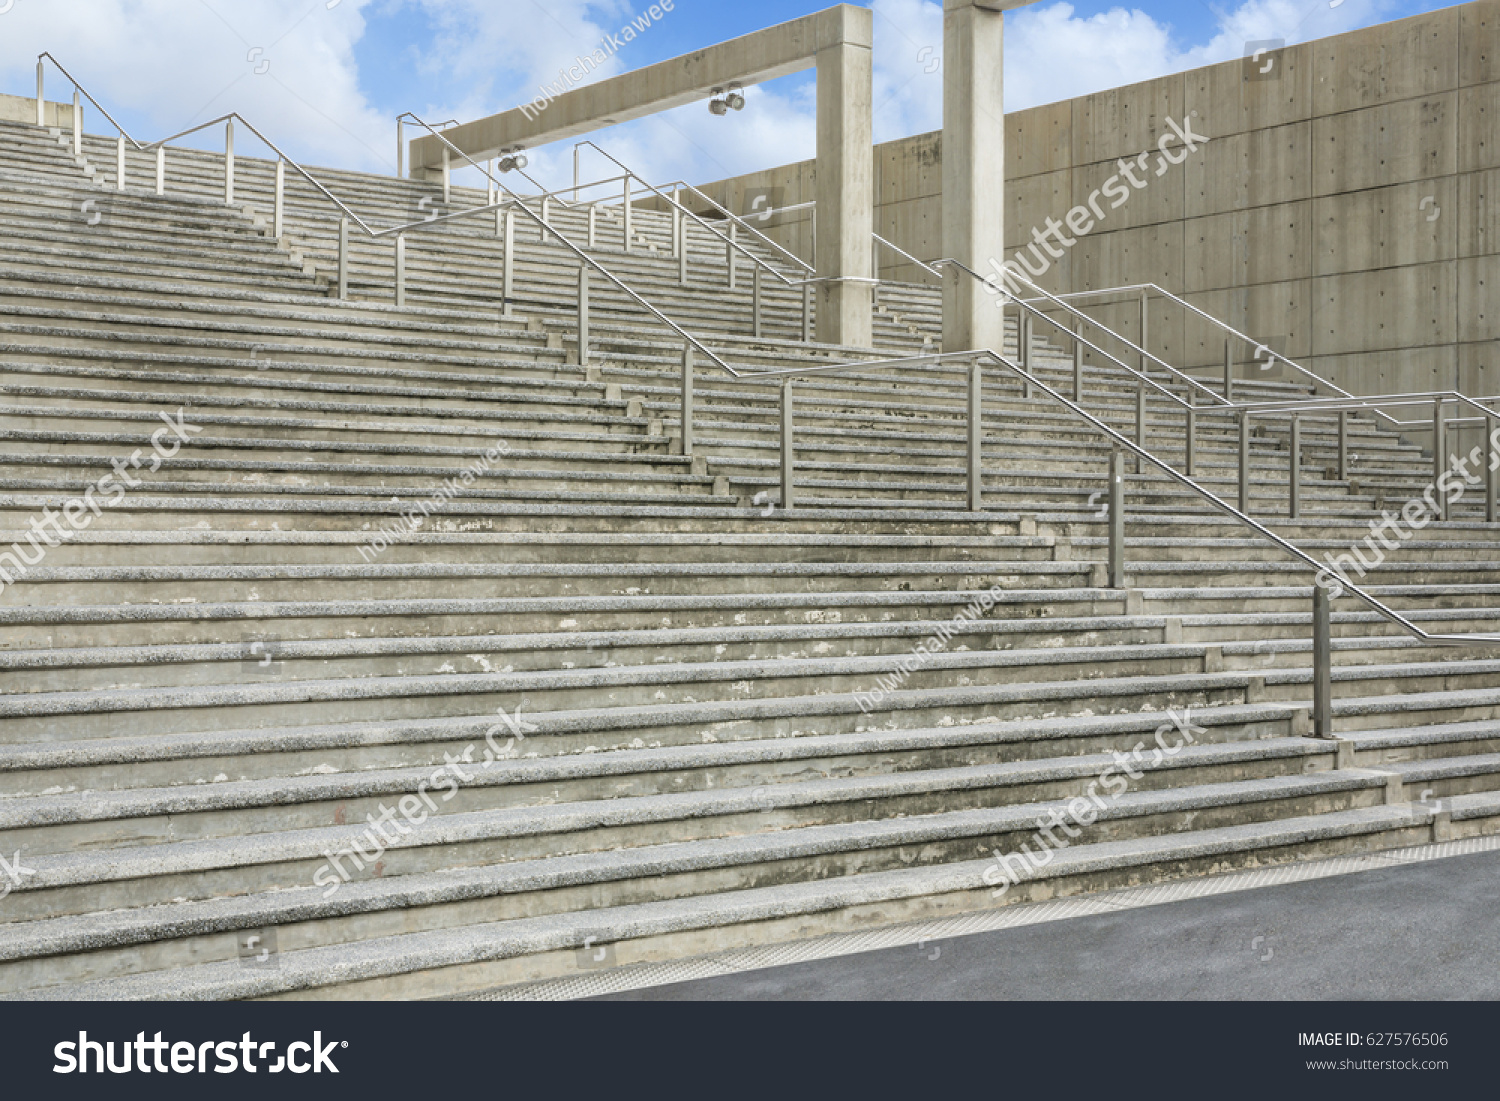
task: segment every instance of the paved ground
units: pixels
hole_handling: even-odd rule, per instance
[[[1379,999],[1500,999],[1500,852],[1490,852],[1073,919],[618,994],[603,1000],[714,1000]]]

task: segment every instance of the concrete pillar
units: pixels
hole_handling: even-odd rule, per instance
[[[1026,4],[1031,0],[944,0],[944,86],[942,146],[942,229],[943,255],[963,262],[982,276],[991,273],[990,258],[1004,259],[1004,225],[1003,11]],[[951,270],[944,277],[943,308],[943,351],[960,351],[981,348],[1001,349],[1004,322],[997,296],[986,293],[978,282]]]
[[[870,10],[845,5],[838,9],[844,25],[836,40],[817,50],[817,151],[816,174],[817,230],[816,252],[819,282],[816,332],[818,341],[865,347],[872,346],[872,289],[868,279],[873,261],[874,203],[873,186],[872,69],[873,18]]]

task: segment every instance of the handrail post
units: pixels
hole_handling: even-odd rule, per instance
[[[1292,519],[1300,519],[1301,507],[1301,480],[1300,476],[1302,443],[1302,425],[1300,415],[1294,413],[1291,418],[1290,442],[1289,489],[1289,514]]]
[[[395,304],[397,309],[404,309],[406,301],[406,240],[404,234],[397,234],[395,242]]]
[[[502,317],[509,319],[512,315],[514,268],[515,215],[513,209],[505,209],[503,219],[502,302]]]
[[[1446,469],[1446,426],[1444,420],[1444,400],[1440,397],[1434,402],[1433,433],[1433,478],[1435,483],[1441,478]],[[1438,491],[1436,495],[1438,506],[1439,519],[1446,521],[1449,517],[1449,507],[1446,493]]]
[[[117,139],[117,190],[123,192],[126,188],[126,141],[123,131]]]
[[[579,268],[577,317],[578,335],[578,364],[586,368],[589,363],[589,272],[587,264],[581,264]]]
[[[758,264],[752,267],[752,337],[759,340],[762,336],[762,272]]]
[[[550,227],[550,196],[543,196],[542,200],[540,217],[544,227],[551,228]],[[539,239],[540,243],[544,244],[548,243],[550,236],[546,228],[543,228],[539,230]]]
[[[802,343],[810,343],[812,339],[812,287],[810,283],[804,283],[802,287]]]
[[[274,193],[274,235],[279,241],[282,237],[284,232],[285,186],[285,160],[279,157],[276,166]]]
[[[1108,552],[1108,573],[1109,587],[1115,589],[1126,588],[1124,544],[1124,490],[1125,454],[1118,446],[1111,450],[1109,475],[1108,502],[1109,545]]]
[[[1196,395],[1189,392],[1188,399],[1189,403],[1186,412],[1185,467],[1185,472],[1188,477],[1195,477],[1197,422]]]
[[[672,212],[672,254],[677,257],[682,249],[684,232],[684,220],[682,210],[682,189],[679,185],[675,190]]]
[[[404,119],[397,118],[397,144],[396,177],[399,179],[404,177],[404,156],[405,152],[404,135]]]
[[[982,448],[983,431],[982,412],[982,366],[976,359],[969,367],[968,384],[967,426],[968,430],[967,453],[967,502],[970,513],[983,511]]]
[[[72,131],[72,144],[73,154],[75,158],[82,156],[82,116],[81,97],[78,89],[75,85],[73,96]]]
[[[587,232],[587,247],[593,249],[597,247],[597,205],[591,203],[588,209]]]
[[[226,206],[232,206],[234,199],[234,125],[233,118],[226,120],[225,141],[225,170],[224,181]]]
[[[1080,338],[1082,327],[1081,323],[1075,323],[1074,331],[1075,337],[1073,344],[1073,399],[1075,403],[1081,404],[1083,399],[1083,369],[1084,363],[1083,344]]]
[[[39,58],[36,69],[36,125],[40,127],[45,126],[44,93],[44,61]]]
[[[348,295],[349,273],[349,222],[347,217],[343,217],[340,221],[338,244],[338,299],[347,301]]]
[[[737,270],[735,243],[736,237],[735,224],[731,221],[728,225],[726,248],[727,284],[730,289],[735,289],[737,284],[736,280]]]
[[[1338,414],[1338,480],[1347,482],[1349,475],[1349,445],[1348,422],[1349,414],[1348,410],[1340,410]]]
[[[1226,337],[1224,347],[1224,394],[1226,401],[1232,402],[1233,376],[1233,364],[1231,340]]]
[[[156,169],[156,193],[159,197],[165,194],[165,179],[166,171],[165,156],[166,150],[165,145],[157,146]]]
[[[628,254],[632,251],[632,238],[633,224],[631,186],[631,175],[627,172],[623,175],[622,194],[624,226],[623,231],[623,251]]]
[[[1238,465],[1239,471],[1238,504],[1239,511],[1248,516],[1250,503],[1250,428],[1249,415],[1241,411],[1238,416]]]
[[[1331,661],[1331,618],[1329,593],[1323,585],[1314,584],[1313,630],[1313,732],[1316,737],[1329,738],[1334,737],[1332,708]]]
[[[787,377],[783,382],[781,393],[781,425],[780,454],[781,504],[783,509],[790,510],[794,505],[794,456],[793,452],[794,434],[793,383],[791,378]]]
[[[689,457],[693,455],[694,353],[691,343],[684,341],[681,366],[681,438],[682,455]]]
[[[449,150],[445,147],[443,151],[442,174],[443,200],[445,207],[451,204],[451,156]]]
[[[1148,292],[1144,290],[1140,292],[1139,311],[1140,339],[1141,352],[1140,357],[1140,370],[1143,375],[1147,372],[1148,362]]]
[[[688,225],[684,222],[681,235],[681,245],[678,253],[679,277],[679,284],[687,287],[689,280],[689,241],[690,237]]]
[[[1486,523],[1496,523],[1496,474],[1495,467],[1498,457],[1491,452],[1492,445],[1488,445],[1489,436],[1486,436],[1487,445],[1485,449],[1484,476],[1486,499]],[[1488,427],[1490,421],[1484,420],[1484,426]]]
[[[1019,357],[1019,364],[1025,374],[1024,383],[1024,398],[1029,401],[1033,398],[1032,375],[1033,366],[1032,362],[1033,324],[1031,315],[1022,310],[1018,335],[1020,340]]]
[[[1135,441],[1137,445],[1144,448],[1146,444],[1147,398],[1144,376],[1137,379],[1136,396],[1136,426]],[[1137,455],[1135,465],[1135,473],[1142,473],[1144,469],[1143,461]]]

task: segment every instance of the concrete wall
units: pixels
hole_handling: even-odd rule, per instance
[[[36,122],[36,99],[0,94],[0,120],[33,124]],[[44,122],[49,126],[71,129],[73,109],[71,105],[46,101],[44,105]]]
[[[1474,395],[1500,392],[1500,0],[1480,1],[1285,49],[1268,77],[1242,59],[1007,115],[1006,220],[1009,255],[1051,216],[1059,220],[1118,170],[1116,161],[1155,146],[1170,119],[1187,120],[1209,143],[1139,191],[1055,262],[1041,282],[1051,290],[1082,290],[1153,281],[1358,393],[1457,387]],[[924,260],[941,254],[941,134],[926,134],[876,147],[876,231]],[[1222,339],[1163,306],[1153,310],[1151,347],[1173,362],[1206,367],[1223,362]],[[703,188],[738,212],[764,190],[786,205],[813,198],[813,166],[803,162]],[[806,257],[810,239],[804,215],[767,229]],[[919,270],[882,251],[882,276],[914,279]],[[1134,305],[1099,315],[1134,332]]]

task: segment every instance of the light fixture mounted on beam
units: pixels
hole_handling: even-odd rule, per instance
[[[498,164],[499,172],[506,173],[515,170],[523,170],[530,164],[524,153],[525,145],[517,145],[502,151]]]
[[[709,103],[709,110],[716,116],[724,116],[731,110],[739,111],[744,109],[746,103],[741,87],[738,83],[732,83],[726,88],[715,88],[712,93],[712,97]]]

